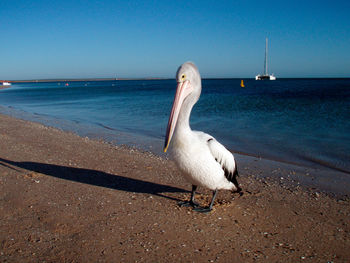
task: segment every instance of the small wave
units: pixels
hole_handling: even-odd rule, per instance
[[[326,168],[347,174],[350,174],[350,170],[340,167],[335,164],[326,161],[312,156],[302,155],[303,154],[294,153],[291,155],[295,158],[291,158],[290,160],[286,160],[285,158],[279,158],[275,156],[273,158],[272,156],[260,155],[242,151],[233,150],[229,148],[230,151],[237,154],[250,157],[278,162],[303,167],[311,167],[311,163],[312,164],[316,165],[316,167],[322,167]]]
[[[332,163],[328,162],[324,160],[322,160],[312,156],[300,155],[299,156],[299,157],[309,162],[316,164],[316,165],[325,167],[331,169],[348,174],[350,174],[350,170],[347,170],[349,169],[339,167]]]
[[[115,131],[117,130],[113,128],[105,125],[101,123],[96,123],[98,122],[94,123],[99,126],[109,130]]]

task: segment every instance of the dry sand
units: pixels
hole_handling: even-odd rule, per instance
[[[248,167],[248,163],[239,163],[241,174],[239,180],[244,191],[243,197],[226,191],[220,191],[212,212],[208,214],[197,213],[188,208],[177,206],[177,202],[188,198],[190,186],[181,176],[172,162],[150,154],[126,147],[114,146],[104,142],[81,137],[39,124],[15,119],[0,114],[0,262],[290,262],[350,262],[350,203],[348,198],[337,198],[321,193],[267,179],[257,178],[259,171]],[[209,203],[211,192],[201,188],[197,199],[203,204]]]

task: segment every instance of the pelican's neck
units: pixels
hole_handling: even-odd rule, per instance
[[[189,96],[184,102],[179,113],[178,119],[175,131],[175,137],[180,137],[191,132],[190,121],[190,115],[193,107],[196,101],[193,101]]]
[[[191,139],[191,135],[192,131],[190,125],[190,117],[192,109],[195,104],[198,100],[200,96],[201,90],[201,81],[200,76],[198,72],[196,72],[195,78],[191,80],[191,85],[193,85],[193,91],[185,98],[183,102],[179,113],[177,122],[176,127],[174,133],[175,140],[179,140],[186,139],[185,137],[187,137],[187,139]]]

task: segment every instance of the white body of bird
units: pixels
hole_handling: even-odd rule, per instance
[[[215,191],[209,208],[200,210],[206,212],[211,210],[217,191],[223,189],[237,191],[241,190],[236,179],[238,174],[235,160],[231,152],[218,142],[211,136],[205,133],[191,130],[189,123],[190,116],[192,108],[199,98],[201,91],[201,80],[199,72],[196,66],[190,62],[185,62],[177,71],[176,79],[178,84],[168,124],[165,142],[164,151],[166,152],[170,144],[170,151],[175,162],[185,177],[193,186],[190,204],[194,206],[194,196],[197,186],[202,186]]]
[[[233,174],[235,170],[235,163],[233,155],[223,146],[219,143],[211,136],[202,132],[188,130],[184,133],[176,130],[173,139],[170,151],[173,159],[185,177],[191,184],[205,187],[211,190],[223,189],[228,190],[237,190],[236,186],[230,181],[229,181],[225,175],[224,167]]]

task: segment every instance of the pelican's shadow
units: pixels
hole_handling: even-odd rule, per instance
[[[35,172],[51,176],[58,178],[82,183],[128,192],[142,193],[155,195],[173,200],[180,201],[176,198],[162,194],[164,193],[187,192],[186,190],[174,187],[146,181],[126,177],[90,169],[69,167],[52,164],[48,164],[33,162],[16,162],[0,158],[0,165],[16,170],[18,170],[10,166],[13,166]]]

